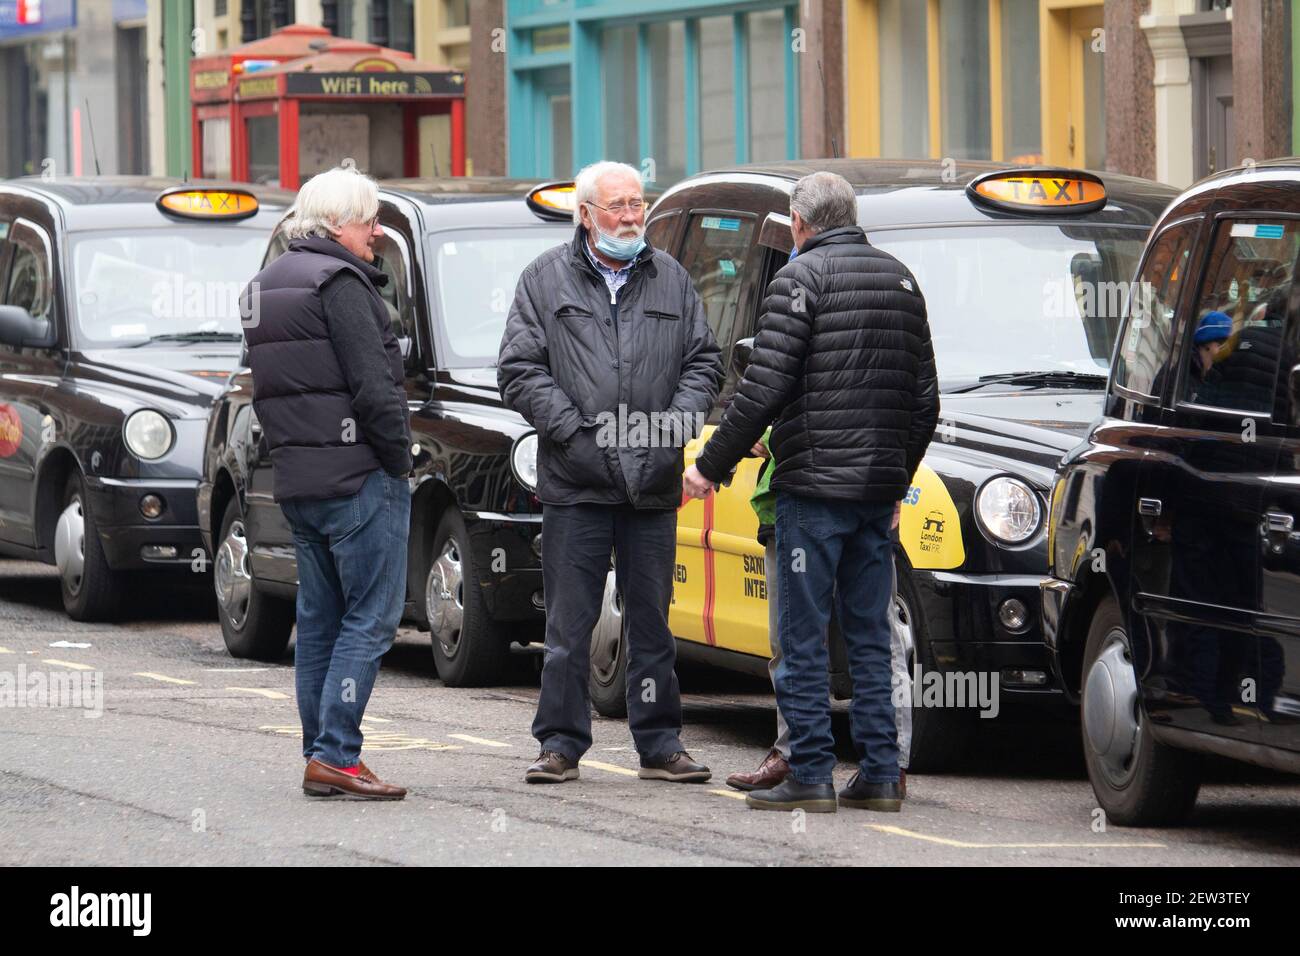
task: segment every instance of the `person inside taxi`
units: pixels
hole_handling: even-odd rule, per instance
[[[870,245],[857,223],[857,198],[852,185],[838,175],[820,171],[800,179],[790,192],[791,227],[799,253],[772,280],[748,367],[718,427],[682,480],[685,494],[706,498],[771,425],[775,457],[777,610],[782,656],[776,675],[777,702],[790,729],[790,775],[778,786],[746,794],[751,809],[836,812],[826,637],[834,589],[840,589],[839,622],[847,648],[854,688],[850,722],[860,766],[838,798],[843,806],[888,811],[901,809],[898,738],[891,692],[890,636],[891,522],[937,426],[939,404],[934,357],[924,300],[914,275],[894,257]]]
[[[676,427],[674,435],[632,428],[610,440],[608,421],[627,422],[632,414],[673,413],[682,422],[702,422],[719,393],[723,372],[720,352],[688,273],[670,256],[649,246],[645,237],[645,203],[639,171],[622,163],[602,162],[582,169],[575,180],[575,231],[572,241],[543,253],[521,273],[500,346],[497,380],[505,403],[520,413],[538,432],[537,493],[543,504],[542,562],[546,612],[545,653],[538,706],[532,729],[541,753],[524,775],[528,783],[557,783],[579,778],[579,760],[592,744],[589,691],[590,647],[613,551],[627,637],[627,694],[629,725],[640,757],[640,778],[699,783],[710,778],[709,768],[693,760],[681,741],[682,714],[675,664],[675,642],[668,625],[685,441],[693,436]]]

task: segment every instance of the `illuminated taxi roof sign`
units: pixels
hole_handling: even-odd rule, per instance
[[[534,213],[542,218],[554,220],[571,220],[575,209],[575,185],[571,180],[544,184],[536,187],[527,194],[527,204]]]
[[[253,216],[258,211],[259,205],[255,196],[245,190],[184,187],[178,187],[161,193],[156,201],[158,208],[165,213],[183,218],[197,220],[236,220]]]
[[[1064,169],[1025,169],[998,171],[980,176],[968,184],[967,191],[973,202],[1005,212],[1035,215],[1078,215],[1093,212],[1104,207],[1107,201],[1106,189],[1100,178],[1088,172]]]

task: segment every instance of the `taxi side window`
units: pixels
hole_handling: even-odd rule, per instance
[[[283,253],[287,251],[289,240],[286,232],[282,229],[278,229],[274,234],[270,242],[261,267],[264,268],[273,261],[280,257]]]
[[[732,214],[693,214],[689,222],[683,247],[679,260],[690,275],[704,308],[708,323],[725,356],[735,338],[747,262],[752,249],[753,218]]]
[[[1297,254],[1300,244],[1300,222],[1286,219],[1224,220],[1218,224],[1203,286],[1190,322],[1180,401],[1198,405],[1268,415],[1274,410],[1278,384],[1278,369]]]
[[[409,267],[409,256],[405,244],[397,235],[387,231],[374,242],[375,258],[373,264],[388,276],[388,282],[378,290],[385,304],[394,333],[399,339],[413,338],[415,329]],[[407,353],[408,367],[412,364],[416,351],[413,346]]]
[[[1173,321],[1199,221],[1191,221],[1177,224],[1163,231],[1151,247],[1139,273],[1136,287],[1130,297],[1129,319],[1122,339],[1113,374],[1114,384],[1127,390],[1150,397],[1160,397],[1164,389],[1165,375],[1172,351]]]
[[[11,262],[3,300],[4,304],[20,306],[35,318],[50,318],[52,314],[54,291],[49,245],[45,236],[35,228],[20,222],[14,224],[9,237],[12,244]]]
[[[651,246],[672,255],[676,252],[675,235],[680,218],[680,214],[676,212],[671,212],[652,219],[646,228],[646,239]]]

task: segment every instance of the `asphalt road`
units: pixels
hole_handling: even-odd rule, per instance
[[[437,681],[426,635],[404,630],[386,659],[368,710],[365,761],[382,777],[411,788],[404,803],[313,801],[303,795],[291,657],[271,666],[229,658],[207,593],[143,583],[116,625],[80,625],[64,616],[52,568],[0,561],[0,672],[103,673],[103,716],[72,708],[0,707],[0,863],[59,865],[599,864],[748,865],[1280,865],[1300,859],[1300,779],[1225,763],[1212,765],[1191,825],[1177,830],[1094,829],[1096,804],[1082,767],[1077,726],[1030,719],[988,727],[960,771],[909,778],[909,797],[900,815],[847,810],[829,816],[755,812],[722,783],[728,772],[753,768],[770,744],[775,700],[762,682],[701,668],[681,667],[687,747],[716,774],[703,786],[641,781],[625,724],[598,718],[579,782],[529,787],[521,777],[537,748],[529,733],[538,690],[538,655],[520,651],[507,687],[452,690]],[[852,773],[846,715],[839,709],[835,729],[840,748],[839,784]]]

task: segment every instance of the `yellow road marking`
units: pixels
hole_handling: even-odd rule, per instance
[[[712,789],[707,792],[714,794],[735,799],[744,800],[746,799],[746,793],[732,790],[716,789]]]
[[[78,670],[95,670],[94,666],[86,664],[73,662],[64,661],[56,659],[43,659],[41,663]]]
[[[132,676],[140,676],[158,681],[180,685],[195,685],[195,681],[170,677],[162,674],[151,672],[137,672]]]
[[[366,715],[361,718],[361,722],[391,723],[390,719],[383,718]]]
[[[246,692],[262,696],[268,699],[277,700],[283,700],[288,699],[288,695],[281,692],[263,688],[233,687],[227,687],[226,691]]]
[[[969,842],[924,834],[894,826],[866,824],[868,828],[893,835],[902,836],[951,847],[975,849],[995,848],[1036,849],[1091,848],[1166,848],[1166,844],[1151,842],[1103,842],[1081,843],[1057,842],[1035,843],[991,843]]]
[[[435,752],[464,749],[461,746],[442,744],[423,738],[413,737],[405,734],[367,730],[362,748],[363,752],[406,750],[424,750]],[[302,732],[299,723],[290,725],[263,725],[257,729],[287,736],[300,737]]]
[[[465,734],[458,734],[455,733],[447,735],[451,738],[461,740],[470,743],[485,746],[502,748],[511,746],[510,744],[493,740],[473,736]]]
[[[0,654],[10,654],[14,653],[14,651],[0,646]]]
[[[599,761],[585,760],[580,761],[581,766],[623,775],[632,776],[638,776],[638,772],[624,767]]]

